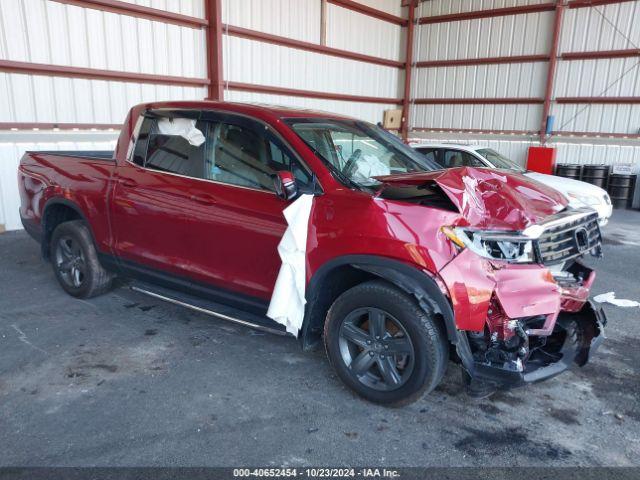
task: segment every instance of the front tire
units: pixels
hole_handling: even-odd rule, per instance
[[[73,297],[86,299],[102,294],[111,289],[113,275],[104,269],[99,261],[90,231],[83,221],[75,220],[62,223],[56,227],[51,238],[50,251],[50,256],[54,272],[58,281],[64,290]]]
[[[328,312],[324,334],[325,344],[328,356],[339,377],[359,395],[373,402],[393,406],[398,406],[412,403],[435,388],[443,377],[448,359],[448,343],[438,320],[424,311],[411,296],[382,280],[374,280],[356,286],[342,294],[334,303]]]

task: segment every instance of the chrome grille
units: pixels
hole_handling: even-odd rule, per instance
[[[589,252],[593,254],[598,254],[602,240],[598,222],[598,214],[594,212],[589,214],[569,217],[564,221],[555,221],[546,226],[537,240],[537,250],[541,262],[546,265],[551,265],[561,263]]]

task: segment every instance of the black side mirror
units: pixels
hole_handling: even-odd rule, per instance
[[[274,183],[276,195],[283,200],[287,201],[295,198],[298,194],[298,187],[294,176],[292,172],[286,171],[278,171],[274,178]]]

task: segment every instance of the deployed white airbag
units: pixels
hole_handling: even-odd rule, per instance
[[[364,155],[356,160],[354,170],[352,176],[353,180],[359,183],[368,183],[372,181],[372,177],[388,175],[391,173],[389,167],[377,157],[373,155]]]
[[[267,314],[268,317],[285,326],[287,331],[297,337],[302,326],[306,302],[305,295],[306,278],[305,280],[306,250],[309,222],[314,195],[303,195],[283,211],[288,226],[278,246],[278,250],[282,263],[274,288]]]
[[[187,140],[192,145],[198,147],[205,142],[205,137],[201,131],[196,128],[196,120],[183,118],[162,118],[158,120],[158,128],[160,133],[164,135],[171,135],[180,136]]]

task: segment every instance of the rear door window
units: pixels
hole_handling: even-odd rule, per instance
[[[195,178],[205,178],[204,171],[205,138],[209,127],[208,122],[200,121],[167,114],[161,118],[149,117],[145,118],[139,131],[132,157],[132,162],[145,168]]]
[[[202,140],[194,140],[191,135],[189,141],[185,136],[173,133],[163,133],[158,127],[158,121],[149,136],[145,168],[197,178],[204,178],[204,134],[207,130],[207,125],[203,122],[195,123],[194,128],[199,131],[202,136]]]

